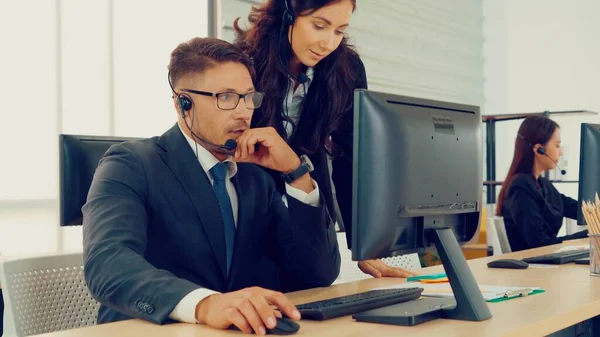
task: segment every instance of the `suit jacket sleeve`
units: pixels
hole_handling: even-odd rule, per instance
[[[548,234],[546,229],[548,226],[544,221],[542,211],[535,199],[538,192],[528,185],[520,181],[514,180],[509,189],[507,196],[507,200],[510,206],[508,210],[511,214],[515,222],[518,233],[522,236],[529,247],[539,247],[558,243],[562,242],[562,238],[553,237]]]
[[[332,142],[341,148],[342,155],[333,159],[332,164],[332,178],[336,191],[336,197],[341,214],[345,229],[347,242],[347,247],[351,249],[352,235],[352,199],[353,145],[354,109],[353,104],[354,100],[352,94],[351,104],[344,114],[341,122],[337,130],[332,133]],[[368,87],[366,72],[364,65],[358,56],[356,56],[356,73],[355,88],[360,88],[367,89]]]
[[[571,219],[577,219],[578,207],[578,201],[571,198],[562,194],[561,195],[563,202],[564,212],[564,216]]]
[[[281,196],[273,187],[270,199],[270,225],[268,242],[274,242],[267,250],[267,255],[277,266],[284,276],[282,279],[288,284],[282,284],[283,291],[293,291],[328,286],[333,283],[339,274],[340,268],[340,257],[334,225],[329,223],[324,201],[321,201],[321,207],[314,207],[303,203],[291,197],[287,198],[288,208],[284,205]]]
[[[100,162],[88,194],[87,202],[82,209],[84,218],[83,225],[84,269],[85,278],[90,291],[94,298],[103,304],[128,316],[162,324],[182,298],[191,291],[200,287],[193,283],[177,277],[165,270],[158,269],[145,260],[144,253],[146,249],[148,214],[146,210],[145,200],[147,193],[147,183],[143,166],[132,151],[124,145],[116,145],[111,148]]]
[[[563,202],[564,212],[564,216],[571,219],[577,220],[578,210],[579,206],[578,201],[562,194],[561,195]],[[581,231],[571,234],[560,237],[563,241],[568,240],[587,238],[588,234],[588,230],[583,230],[585,231]]]

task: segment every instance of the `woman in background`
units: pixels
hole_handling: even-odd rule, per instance
[[[367,88],[366,72],[360,57],[349,43],[346,33],[352,15],[356,7],[356,0],[267,0],[261,5],[253,8],[248,18],[249,27],[246,31],[238,26],[239,18],[235,20],[236,44],[253,58],[257,74],[255,80],[256,89],[265,93],[265,98],[260,109],[255,111],[251,127],[273,127],[291,146],[300,155],[307,155],[314,167],[311,177],[317,182],[332,219],[336,219],[328,163],[328,154],[332,157],[332,179],[335,186],[337,199],[346,233],[348,247],[351,247],[351,240],[353,125],[353,93],[356,88]],[[391,268],[380,260],[359,261],[358,266],[362,271],[375,277],[389,276],[408,277],[415,274],[402,268]],[[281,192],[285,193],[283,180],[279,174],[272,173]]]
[[[513,160],[506,178],[500,191],[497,204],[497,215],[502,216],[512,251],[517,251],[559,243],[564,240],[587,237],[587,231],[579,232],[572,235],[556,237],[562,225],[564,216],[576,220],[578,205],[577,201],[558,192],[551,182],[542,177],[543,173],[554,168],[562,155],[560,129],[557,123],[547,117],[539,116],[533,116],[525,119],[522,123],[517,134]]]

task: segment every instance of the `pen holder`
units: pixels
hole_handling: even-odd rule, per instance
[[[600,277],[600,234],[589,234],[590,244],[590,275]]]

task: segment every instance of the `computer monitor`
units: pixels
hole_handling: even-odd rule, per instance
[[[60,226],[73,226],[82,224],[82,215],[81,208],[85,204],[94,173],[99,162],[109,147],[127,140],[132,140],[136,138],[118,138],[114,137],[73,135],[61,134],[59,137],[59,161],[60,191],[59,196]]]
[[[593,201],[596,193],[600,193],[600,124],[596,124],[582,123],[581,128],[580,153],[579,181],[578,184],[578,202],[579,200],[577,222],[580,225],[586,225],[581,206],[582,201]]]
[[[389,94],[361,89],[355,91],[354,104],[353,197],[352,260],[362,260],[423,251],[425,247],[436,246],[456,299],[456,306],[443,312],[444,317],[468,320],[482,320],[490,318],[491,314],[468,266],[458,243],[468,242],[476,233],[479,224],[482,194],[482,123],[479,107]]]

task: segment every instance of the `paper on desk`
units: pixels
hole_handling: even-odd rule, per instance
[[[530,263],[529,266],[529,268],[547,269],[555,268],[559,268],[559,265],[542,264],[538,264]]]
[[[404,283],[402,284],[394,285],[385,287],[372,289],[372,290],[389,289],[412,288],[416,286],[424,289],[422,296],[441,297],[454,297],[453,293],[449,283],[425,284],[422,283],[417,285],[413,283]],[[522,292],[529,294],[536,290],[542,290],[538,287],[516,287],[500,286],[480,285],[479,287],[485,300],[488,301],[504,297],[505,294],[516,294]]]
[[[570,245],[562,247],[554,252],[554,253],[558,253],[566,251],[579,250],[589,250],[590,247],[589,244],[585,244],[583,245]]]

